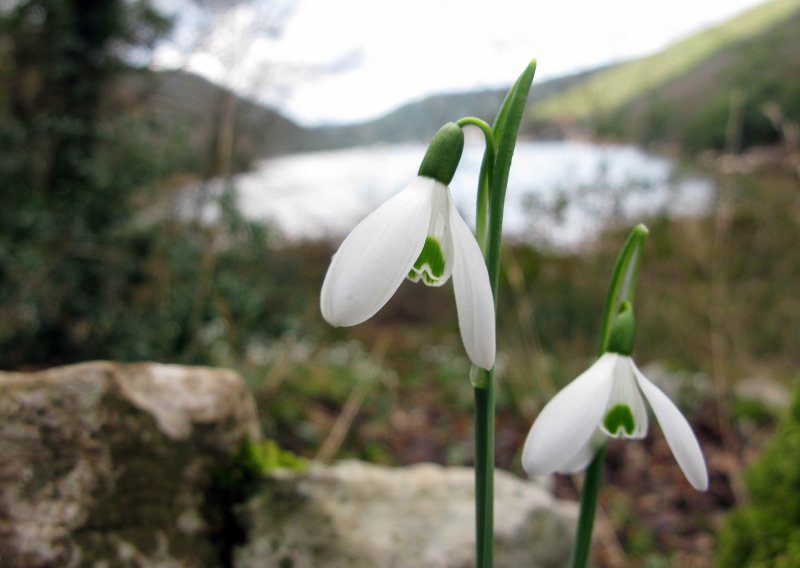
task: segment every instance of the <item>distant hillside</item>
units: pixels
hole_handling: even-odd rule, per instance
[[[315,129],[315,135],[319,136],[317,144],[324,147],[361,145],[379,142],[427,141],[442,124],[467,116],[474,116],[492,123],[503,101],[509,87],[502,88],[462,93],[442,94],[431,96],[405,105],[378,119],[356,124]],[[534,105],[583,81],[608,68],[604,67],[553,80],[541,82],[535,81],[528,104]],[[549,128],[537,128],[534,134],[538,136],[545,136],[552,133]]]
[[[436,95],[409,103],[378,119],[355,124],[313,128],[301,127],[275,110],[235,96],[235,145],[234,150],[240,169],[259,157],[302,151],[322,150],[380,143],[423,142],[428,140],[442,124],[466,116],[475,116],[491,122],[503,101],[508,87],[480,91]],[[152,115],[184,131],[192,151],[205,156],[214,156],[225,106],[232,100],[230,91],[196,75],[179,71],[170,71],[151,74],[131,73],[120,88],[121,107]],[[588,78],[605,68],[601,68],[559,79],[537,83],[531,97],[533,104]],[[536,133],[541,136],[547,129],[537,127]]]
[[[655,55],[630,62],[597,74],[541,104],[532,107],[529,120],[548,121],[563,125],[581,123],[603,136],[611,136],[640,142],[663,141],[678,143],[690,151],[723,147],[732,110],[738,118],[739,143],[744,146],[775,141],[779,135],[762,110],[765,104],[775,103],[783,115],[800,120],[800,0],[775,0],[754,9],[728,22],[690,37]]]
[[[207,163],[212,170],[218,151],[224,118],[228,109],[233,105],[233,136],[234,170],[246,169],[255,160],[266,156],[304,149],[307,140],[313,139],[313,132],[299,126],[273,109],[232,94],[229,90],[191,73],[176,71],[145,73],[132,71],[124,79],[115,92],[117,106],[135,116],[156,118],[178,135],[182,135],[191,152]]]
[[[722,149],[729,145],[735,150],[755,145],[773,143],[780,140],[779,123],[786,119],[796,124],[800,121],[800,10],[800,3],[796,3],[796,11],[762,33],[729,45],[684,74],[644,93],[597,120],[596,129],[599,134],[619,137],[640,142],[663,141],[679,144],[687,151],[692,152],[710,148]]]

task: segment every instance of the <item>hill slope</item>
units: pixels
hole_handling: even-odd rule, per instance
[[[462,93],[442,94],[432,96],[406,104],[386,115],[377,119],[363,123],[315,129],[315,133],[321,137],[319,143],[329,147],[333,145],[342,145],[346,146],[384,142],[427,141],[444,123],[468,116],[475,116],[491,123],[502,104],[509,87]],[[603,67],[544,82],[536,82],[528,103],[534,106],[593,76],[607,68]],[[536,135],[542,135],[542,129],[537,129]]]
[[[689,37],[654,55],[623,64],[591,77],[564,92],[558,98],[554,98],[535,108],[535,115],[542,118],[566,120],[579,120],[620,107],[658,86],[682,76],[728,47],[760,35],[800,10],[800,0],[773,0],[720,25]]]
[[[226,129],[225,121],[232,115],[232,149],[236,162],[234,169],[246,168],[252,160],[297,149],[311,134],[308,129],[302,128],[276,110],[235,95],[229,90],[194,74],[181,71],[165,71],[153,73],[132,72],[126,75],[117,89],[118,106],[125,112],[154,117],[175,129],[185,133],[185,141],[192,152],[213,165]]]
[[[595,75],[537,106],[530,108],[529,120],[552,121],[561,125],[582,123],[597,133],[640,142],[667,141],[683,144],[690,151],[723,146],[731,108],[738,114],[742,145],[774,141],[778,133],[763,113],[763,104],[776,103],[785,115],[800,119],[800,4],[800,0],[775,0],[754,9],[730,21],[684,40],[658,54],[624,64]]]

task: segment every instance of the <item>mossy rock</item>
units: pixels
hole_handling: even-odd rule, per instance
[[[237,374],[223,370],[150,364],[122,365],[99,361],[33,373],[0,373],[0,487],[0,518],[7,520],[0,532],[0,563],[5,567],[86,566],[217,566],[227,551],[219,538],[227,518],[222,504],[212,498],[216,472],[232,467],[243,439],[258,439],[259,431],[254,400]]]

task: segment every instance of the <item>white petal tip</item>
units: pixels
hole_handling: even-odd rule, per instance
[[[495,354],[493,350],[491,353],[487,352],[478,354],[475,356],[469,355],[471,361],[478,367],[487,371],[489,371],[494,367],[495,361]]]
[[[699,480],[689,480],[690,484],[692,485],[694,489],[704,492],[708,490],[709,481],[707,476]]]
[[[697,444],[696,452],[692,452],[691,456],[687,458],[683,458],[679,461],[679,465],[687,480],[694,489],[704,492],[708,490],[709,484],[709,478],[704,458],[695,438],[694,444]]]
[[[709,483],[706,465],[700,446],[688,422],[672,401],[633,365],[633,369],[637,380],[642,391],[649,403],[660,425],[666,440],[671,450],[686,478],[693,487],[700,491],[706,491]]]
[[[523,449],[522,464],[523,469],[527,475],[532,477],[536,476],[540,477],[550,475],[556,471],[546,463],[543,462],[537,452],[534,451],[533,444],[530,435]]]

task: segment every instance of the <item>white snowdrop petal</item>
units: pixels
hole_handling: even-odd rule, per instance
[[[473,234],[461,217],[451,201],[449,219],[454,254],[452,275],[460,332],[465,349],[472,362],[479,367],[488,370],[493,367],[496,353],[495,334],[495,308],[487,268],[481,251]]]
[[[646,437],[648,426],[648,419],[647,410],[637,385],[633,370],[633,362],[629,356],[619,356],[613,371],[614,380],[606,408],[606,415],[601,425],[602,430],[609,436],[617,438],[622,437],[632,439],[640,439]],[[621,426],[629,417],[633,422],[629,431],[621,427],[612,432],[608,427],[614,423],[614,412],[617,412],[616,426]]]
[[[708,489],[708,476],[704,458],[698,442],[688,422],[674,403],[633,365],[633,370],[641,390],[651,406],[668,444],[687,479],[694,488],[703,491]]]
[[[598,450],[605,439],[605,435],[599,428],[590,438],[585,445],[581,447],[578,452],[558,469],[558,473],[570,474],[577,473],[584,470],[590,463],[595,456]]]
[[[606,353],[588,369],[565,387],[544,407],[532,426],[523,448],[522,463],[523,467],[528,474],[545,475],[561,470],[567,465],[573,465],[579,453],[587,445],[603,418],[613,381],[613,369],[619,355]]]
[[[347,326],[359,324],[374,315],[393,295],[413,266],[424,244],[430,222],[432,201],[435,187],[442,184],[428,178],[418,177],[410,185],[387,201],[357,225],[345,239],[334,256],[323,283],[320,300],[320,306],[323,317],[333,326]]]

